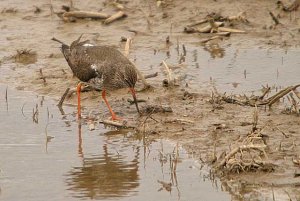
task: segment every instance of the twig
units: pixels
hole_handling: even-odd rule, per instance
[[[127,122],[126,121],[120,122],[113,121],[107,120],[100,120],[99,123],[103,123],[102,124],[111,126],[116,127],[120,129],[128,128],[133,129],[136,127],[132,125],[127,125]]]
[[[300,86],[300,84],[297,85],[288,87],[287,88],[282,90],[268,99],[267,100],[268,103],[266,104],[269,105],[271,108],[271,105],[278,101],[281,98],[287,94],[291,91],[294,90]]]
[[[238,33],[246,33],[246,31],[242,30],[229,28],[225,27],[219,27],[217,28],[218,32],[223,32]]]
[[[257,131],[258,117],[258,111],[256,106],[255,105],[255,109],[253,113],[253,118],[252,131],[253,133],[256,129]]]
[[[101,19],[106,19],[110,17],[111,16],[105,13],[96,12],[86,11],[69,11],[71,12],[65,12],[63,15],[63,19],[65,20],[69,20],[67,19],[71,17],[80,18],[84,18]]]
[[[66,97],[70,90],[70,88],[67,88],[63,95],[62,96],[57,106],[60,107],[62,107],[64,101]]]
[[[272,19],[275,23],[275,25],[277,25],[281,23],[279,21],[271,11],[269,11],[269,13],[272,18]]]
[[[277,126],[274,127],[286,138],[288,138],[290,137]]]
[[[296,98],[294,98],[292,93],[289,94],[289,95],[291,99],[291,102],[294,108],[296,113],[299,114],[299,110],[297,101],[294,99]]]
[[[128,98],[127,101],[128,103],[129,101],[130,105],[135,104],[135,101],[132,100]],[[148,102],[146,100],[142,99],[137,99],[138,104],[140,102]]]
[[[33,107],[33,114],[32,118],[34,123],[38,123],[38,117],[39,111],[38,110],[38,106],[36,103],[36,109],[35,111]]]
[[[268,87],[264,92],[259,98],[261,100],[263,100],[267,93],[268,95],[269,91],[270,93],[271,87]]]
[[[125,17],[127,17],[127,14],[125,12],[121,11],[118,12],[108,18],[104,21],[104,24],[108,24],[112,23],[112,22],[122,18]]]
[[[184,44],[182,45],[183,51],[183,55],[186,56],[186,48]]]
[[[41,77],[40,79],[42,79],[44,83],[45,85],[46,83],[46,79],[43,74],[42,69],[41,67],[39,70]]]
[[[294,86],[290,86],[280,91],[274,95],[265,100],[263,100],[259,99],[263,96],[257,97],[249,97],[251,98],[246,97],[246,100],[240,100],[236,98],[230,97],[223,95],[222,96],[222,100],[228,103],[232,103],[235,104],[253,106],[251,107],[267,105],[270,107],[281,98],[286,95],[300,86],[300,84]],[[265,96],[265,94],[262,95]]]

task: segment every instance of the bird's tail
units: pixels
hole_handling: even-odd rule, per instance
[[[70,47],[68,46],[70,45],[68,45],[63,42],[59,40],[54,37],[50,40],[52,40],[55,41],[61,44],[62,44],[62,46]]]
[[[61,52],[62,52],[64,56],[67,61],[68,62],[69,62],[70,52],[70,46],[59,40],[53,37],[52,40],[57,42],[61,44],[62,45],[61,48]]]

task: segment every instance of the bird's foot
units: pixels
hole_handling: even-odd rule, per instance
[[[118,117],[114,114],[113,113],[110,119],[113,121],[123,121],[123,118],[119,117]]]

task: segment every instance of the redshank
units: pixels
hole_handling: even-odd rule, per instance
[[[135,67],[133,63],[118,50],[112,47],[108,46],[95,46],[86,41],[79,42],[82,36],[82,34],[78,39],[72,42],[70,46],[66,44],[55,38],[51,39],[62,44],[61,50],[73,73],[81,81],[77,86],[78,110],[78,118],[81,118],[81,113],[80,94],[81,90],[82,82],[87,82],[95,78],[99,78],[102,83],[102,97],[108,108],[110,112],[112,120],[116,120],[120,119],[116,115],[112,109],[106,98],[106,90],[110,91],[123,88],[129,88],[134,100],[138,113],[140,113],[136,97],[136,93],[134,88],[137,81],[137,72]]]

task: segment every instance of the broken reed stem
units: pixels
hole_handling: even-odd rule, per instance
[[[127,14],[125,13],[126,12],[120,11],[111,16],[107,18],[104,22],[104,24],[108,24],[112,23],[112,22],[122,18],[125,17],[127,17]]]
[[[289,136],[277,126],[274,127],[286,138],[289,138]]]
[[[130,106],[131,105],[135,104],[135,101],[130,99],[128,97],[127,102],[129,102]],[[146,100],[142,99],[137,99],[136,102],[140,103],[143,102],[148,102]]]
[[[253,113],[253,119],[252,132],[253,132],[257,129],[258,119],[258,112],[257,107],[255,104],[255,109]]]
[[[275,25],[277,25],[281,23],[279,21],[271,11],[269,11],[269,13],[272,19],[275,23]]]
[[[268,87],[264,92],[259,98],[260,100],[264,99],[265,96],[270,92],[271,88],[272,87]]]
[[[172,172],[174,172],[175,174],[177,167],[177,166],[179,155],[179,147],[178,149],[179,146],[177,142],[174,152],[175,150],[175,153],[173,154],[175,154],[173,162],[174,165],[173,166]]]
[[[300,95],[298,94],[297,90],[293,89],[294,94],[296,95],[298,99],[300,99]]]
[[[183,55],[186,56],[186,48],[184,44],[182,45],[183,51]]]
[[[127,125],[127,122],[126,121],[120,122],[113,121],[107,120],[100,120],[99,123],[101,123],[105,125],[116,127],[121,129],[122,128],[128,128],[135,129],[135,126],[131,125]]]
[[[70,90],[70,88],[68,87],[62,96],[57,106],[61,108],[65,99],[68,94]]]
[[[225,94],[221,96],[223,101],[228,102],[226,103],[238,104],[244,106],[246,105],[254,107],[256,106],[260,106],[267,105],[270,107],[275,103],[281,98],[286,95],[300,86],[300,84],[293,86],[286,87],[288,88],[283,89],[277,93],[265,100],[261,100],[261,97],[265,96],[265,94],[262,96],[261,95],[257,101],[257,98],[251,98],[245,97],[248,99],[246,100],[240,100],[237,98],[230,97],[225,95]]]
[[[107,19],[111,16],[105,13],[96,12],[86,11],[69,11],[71,12],[65,12],[63,15],[63,19],[65,20],[69,20],[67,19],[71,17],[80,18],[84,18],[101,19]]]
[[[297,101],[294,99],[296,98],[294,98],[292,93],[289,94],[289,95],[291,99],[291,102],[294,108],[296,113],[299,114],[299,110]]]
[[[131,38],[127,38],[125,46],[125,56],[128,57],[129,55],[130,46],[132,42],[132,39]]]
[[[174,83],[174,81],[171,69],[170,69],[165,61],[162,61],[162,62],[166,69],[168,76],[168,81],[169,85],[173,85]]]
[[[38,106],[36,103],[36,109],[33,108],[33,114],[32,118],[34,123],[38,123]]]
[[[39,70],[41,77],[42,81],[43,79],[44,84],[46,84],[46,79],[43,74],[42,69],[41,67]]]
[[[282,90],[268,99],[267,100],[267,106],[268,104],[271,108],[271,105],[278,101],[281,98],[290,92],[290,91],[294,90],[300,86],[300,84],[297,85],[288,87]]]

